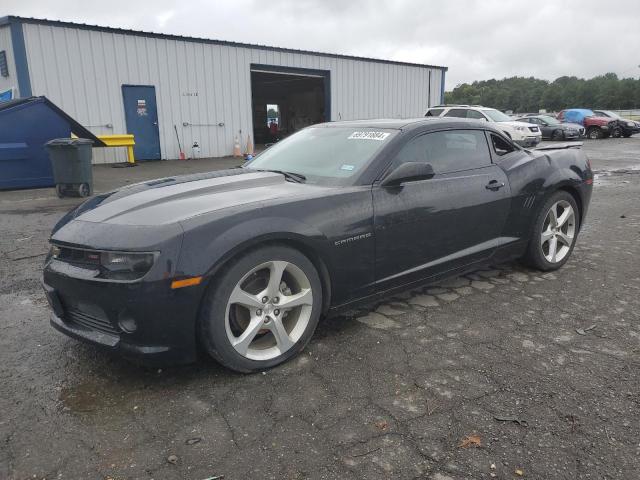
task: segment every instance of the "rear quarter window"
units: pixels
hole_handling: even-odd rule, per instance
[[[440,109],[436,108],[428,110],[425,116],[430,117],[430,116],[437,117],[441,115],[444,110],[445,109],[439,108]]]
[[[516,150],[514,146],[501,137],[495,134],[491,133],[490,136],[493,149],[496,155],[500,157],[508,154]]]

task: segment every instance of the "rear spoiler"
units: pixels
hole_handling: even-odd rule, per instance
[[[573,142],[569,143],[566,143],[546,145],[539,147],[538,147],[533,150],[552,150],[563,149],[576,148],[580,148],[583,146],[583,142]]]

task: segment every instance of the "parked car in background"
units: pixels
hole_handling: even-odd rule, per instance
[[[611,135],[616,138],[621,136],[627,138],[632,135],[640,132],[640,122],[639,122],[624,118],[613,112],[608,110],[594,110],[594,113],[599,116],[608,118],[616,120],[618,122],[618,126],[612,131]]]
[[[540,143],[542,137],[539,127],[532,125],[522,125],[522,122],[515,121],[499,110],[476,105],[440,105],[431,108],[426,112],[425,116],[462,118],[485,121],[492,123],[513,141],[519,145],[525,147],[534,147]]]
[[[524,122],[536,125],[540,128],[543,139],[561,140],[578,139],[585,135],[585,129],[581,124],[563,123],[551,116],[538,114],[539,115],[528,115],[517,119],[517,121]]]
[[[586,131],[586,136],[591,139],[597,139],[609,137],[618,125],[618,121],[604,116],[597,116],[592,110],[586,109],[566,109],[561,111],[557,115],[557,119],[564,123],[577,123],[583,125]]]

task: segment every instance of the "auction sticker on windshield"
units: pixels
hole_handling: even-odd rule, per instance
[[[370,140],[383,141],[391,134],[387,132],[365,131],[359,132],[353,132],[347,139]]]

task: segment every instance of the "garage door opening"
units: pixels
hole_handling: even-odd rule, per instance
[[[329,101],[329,71],[299,69],[252,65],[251,72],[253,131],[257,151],[310,125],[330,120]]]

